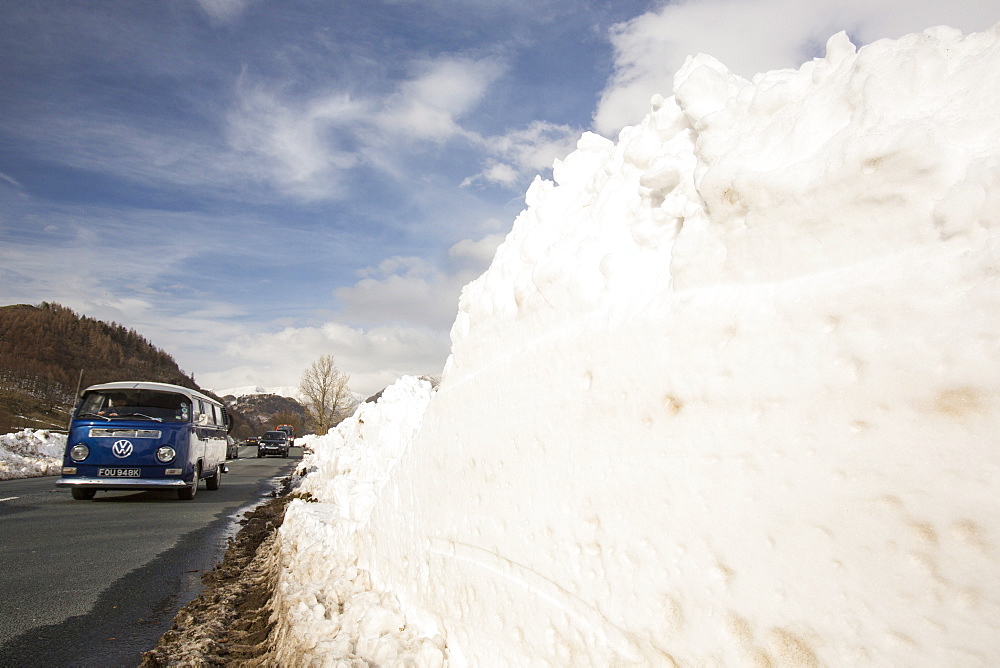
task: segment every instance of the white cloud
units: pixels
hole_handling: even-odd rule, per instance
[[[211,119],[194,127],[160,119],[135,118],[116,112],[79,110],[71,116],[54,114],[41,123],[29,118],[16,124],[16,131],[31,141],[46,158],[77,169],[113,175],[125,180],[156,188],[168,186],[240,195],[244,200],[268,197],[270,188],[286,196],[308,202],[348,197],[347,174],[364,164],[392,178],[412,182],[412,159],[430,143],[438,144],[457,139],[489,160],[482,173],[466,181],[495,183],[514,188],[525,186],[536,172],[549,168],[555,158],[564,157],[581,131],[540,121],[506,135],[484,138],[463,123],[488,97],[490,88],[505,72],[505,64],[493,58],[472,58],[451,54],[415,63],[409,78],[396,83],[391,93],[357,92],[327,87],[302,93],[291,80],[264,79],[247,70],[236,80],[230,108],[219,111],[207,102],[203,110],[220,118],[225,131],[217,137]],[[0,173],[0,183],[20,186],[14,178]]]
[[[249,385],[280,386],[296,384],[305,368],[321,355],[330,354],[334,356],[341,371],[350,374],[352,390],[368,396],[402,375],[440,374],[449,351],[449,331],[457,313],[458,298],[463,287],[482,273],[491,261],[505,235],[496,233],[477,240],[462,240],[447,251],[451,265],[446,271],[419,257],[391,257],[359,272],[359,279],[353,286],[337,289],[336,294],[344,309],[333,320],[316,327],[289,327],[273,333],[230,333],[224,359],[216,361],[215,367],[227,369],[200,374],[199,382],[219,389]],[[361,326],[349,326],[346,321],[366,323]]]
[[[4,173],[0,172],[0,180],[9,184],[13,186],[19,190],[23,190],[23,185],[13,178]]]
[[[485,169],[477,175],[466,179],[461,184],[463,187],[471,185],[478,181],[482,181],[499,184],[508,187],[512,187],[516,185],[521,177],[521,174],[509,164],[490,161]]]
[[[208,14],[213,20],[221,22],[231,22],[243,13],[243,12],[249,4],[249,0],[197,0],[198,4],[206,14]]]
[[[986,29],[1000,19],[995,0],[970,0],[954,3],[902,0],[816,0],[808,3],[797,0],[699,0],[666,5],[615,27],[610,35],[615,51],[615,72],[603,92],[594,117],[595,130],[613,138],[622,127],[639,122],[649,111],[649,101],[653,94],[672,95],[672,78],[687,56],[703,52],[718,58],[732,71],[747,78],[764,71],[798,66],[814,57],[824,55],[822,47],[832,34],[844,30],[861,43],[920,31],[944,23],[968,32]]]
[[[395,257],[385,261],[378,266],[363,270],[361,279],[352,286],[339,288],[334,293],[343,306],[343,316],[351,321],[373,323],[406,324],[429,328],[438,331],[445,331],[451,326],[457,313],[458,300],[462,287],[477,276],[486,267],[464,268],[454,273],[442,272],[424,259]]]
[[[68,116],[58,110],[45,110],[41,119],[18,119],[11,124],[12,131],[31,143],[43,159],[80,170],[113,176],[126,181],[156,188],[168,185],[194,189],[231,189],[245,171],[245,164],[235,156],[220,152],[202,126],[187,127],[159,120],[129,119],[124,114],[80,109]]]
[[[350,389],[366,396],[373,394],[403,375],[439,374],[449,351],[447,339],[430,330],[418,327],[375,327],[367,330],[330,322],[318,327],[286,328],[276,333],[246,334],[232,338],[226,350],[227,355],[246,362],[221,372],[204,373],[199,378],[199,382],[207,386],[221,388],[249,385],[279,386],[296,385],[307,367],[323,354],[333,355],[340,370],[350,375]]]
[[[446,57],[418,64],[416,78],[403,83],[395,94],[390,97],[385,108],[376,121],[380,129],[395,135],[401,134],[425,140],[444,141],[456,136],[471,136],[456,122],[481,102],[489,87],[503,71],[503,66],[493,59],[476,60],[459,57]]]
[[[323,198],[337,195],[342,172],[358,164],[358,156],[354,151],[340,149],[337,145],[337,132],[350,133],[353,126],[368,115],[368,105],[344,93],[332,93],[301,102],[281,99],[281,89],[273,89],[260,84],[250,84],[244,78],[239,87],[241,106],[229,114],[229,143],[236,151],[251,159],[244,162],[253,177],[273,183],[280,189],[307,199]]]
[[[44,158],[78,169],[113,175],[124,180],[156,188],[171,185],[193,191],[239,192],[242,199],[265,196],[256,186],[267,183],[279,192],[309,201],[342,195],[342,175],[362,159],[354,138],[360,124],[372,114],[368,102],[339,91],[323,92],[301,99],[290,94],[284,85],[257,81],[244,73],[236,83],[233,107],[218,113],[226,129],[222,138],[214,135],[214,117],[200,124],[187,126],[171,121],[131,117],[124,114],[78,110],[70,116],[55,113],[38,123],[24,118],[16,123],[15,131],[30,140]]]
[[[508,187],[520,185],[526,187],[535,174],[552,167],[554,160],[564,158],[575,149],[577,141],[582,133],[582,129],[536,120],[526,128],[509,132],[504,135],[485,138],[480,141],[491,157],[483,171],[463,181],[462,187],[481,183],[495,183]]]
[[[492,261],[500,244],[504,241],[506,234],[500,233],[487,236],[477,241],[467,240],[459,241],[448,250],[449,257],[464,263],[469,263],[479,272],[485,270]]]
[[[413,176],[400,166],[401,155],[426,142],[444,142],[457,137],[478,146],[482,139],[463,128],[459,121],[479,104],[504,68],[493,60],[448,56],[416,64],[413,77],[402,82],[387,98],[356,96],[338,90],[299,99],[285,85],[254,81],[245,73],[238,86],[239,106],[228,114],[228,138],[247,177],[269,183],[285,193],[308,200],[334,198],[344,195],[343,185],[345,173],[363,163],[400,178]]]
[[[192,277],[186,268],[201,252],[212,258],[229,250],[229,240],[222,232],[230,222],[222,218],[146,210],[122,210],[92,207],[68,207],[45,210],[44,244],[38,239],[0,243],[0,303],[22,303],[57,302],[93,319],[121,323],[139,332],[156,346],[169,352],[184,370],[208,369],[219,363],[219,343],[241,331],[233,322],[247,316],[247,308],[223,300],[224,295],[211,293],[210,286],[192,285]],[[164,243],[164,230],[169,230],[172,238],[199,239],[197,244]],[[240,219],[249,235],[259,230],[252,221]]]
[[[204,223],[204,219],[189,220],[179,215],[152,211],[70,208],[45,211],[44,244],[32,239],[0,243],[0,267],[7,267],[0,294],[7,300],[54,301],[76,308],[85,305],[101,306],[121,302],[121,294],[146,292],[199,250],[188,246],[163,243],[162,230],[169,229],[184,234]],[[156,248],[155,262],[151,262],[148,252],[132,252],[133,244],[138,248]],[[23,283],[28,293],[20,294],[17,287]],[[206,236],[206,248],[211,241]]]

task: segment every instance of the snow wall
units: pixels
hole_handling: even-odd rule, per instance
[[[283,658],[304,663],[351,656],[384,663],[499,665],[996,665],[1000,655],[1000,61],[1000,28],[968,36],[944,27],[856,49],[843,33],[830,38],[825,58],[744,81],[708,55],[691,58],[676,76],[672,98],[655,98],[648,118],[612,142],[589,133],[554,171],[555,183],[536,179],[526,194],[526,206],[487,272],[464,289],[440,388],[407,378],[316,445],[304,486],[320,503],[293,502],[280,535],[279,638]]]

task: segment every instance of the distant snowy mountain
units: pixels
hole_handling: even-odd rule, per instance
[[[262,386],[242,386],[238,387],[219,390],[211,389],[218,397],[233,396],[237,398],[250,395],[271,394],[291,398],[301,402],[301,396],[297,387],[291,386],[279,386],[270,388],[266,388]]]
[[[279,424],[293,424],[300,434],[305,432],[306,416],[304,408],[296,399],[272,393],[250,393],[235,398],[229,405],[234,411],[240,413],[247,422],[251,433],[239,434],[243,437],[256,434],[261,434],[265,431],[273,429]]]

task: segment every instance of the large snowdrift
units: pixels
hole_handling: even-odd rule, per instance
[[[293,502],[280,533],[279,657],[303,663],[349,658],[485,665],[816,665],[995,665],[1000,658],[1000,236],[1000,29],[968,36],[937,28],[856,50],[842,33],[829,40],[826,58],[745,81],[704,54],[690,59],[676,77],[672,98],[655,98],[650,116],[612,142],[589,133],[554,171],[555,182],[534,181],[522,212],[486,273],[464,290],[440,389],[406,378],[328,436],[314,440],[306,486],[318,503]]]
[[[25,429],[18,432],[0,435],[0,480],[3,480],[61,474],[62,455],[65,447],[66,435],[42,430]]]

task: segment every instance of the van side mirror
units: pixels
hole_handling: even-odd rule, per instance
[[[234,421],[225,407],[222,407],[222,411],[223,421],[225,425],[227,434],[231,433],[234,427]]]

